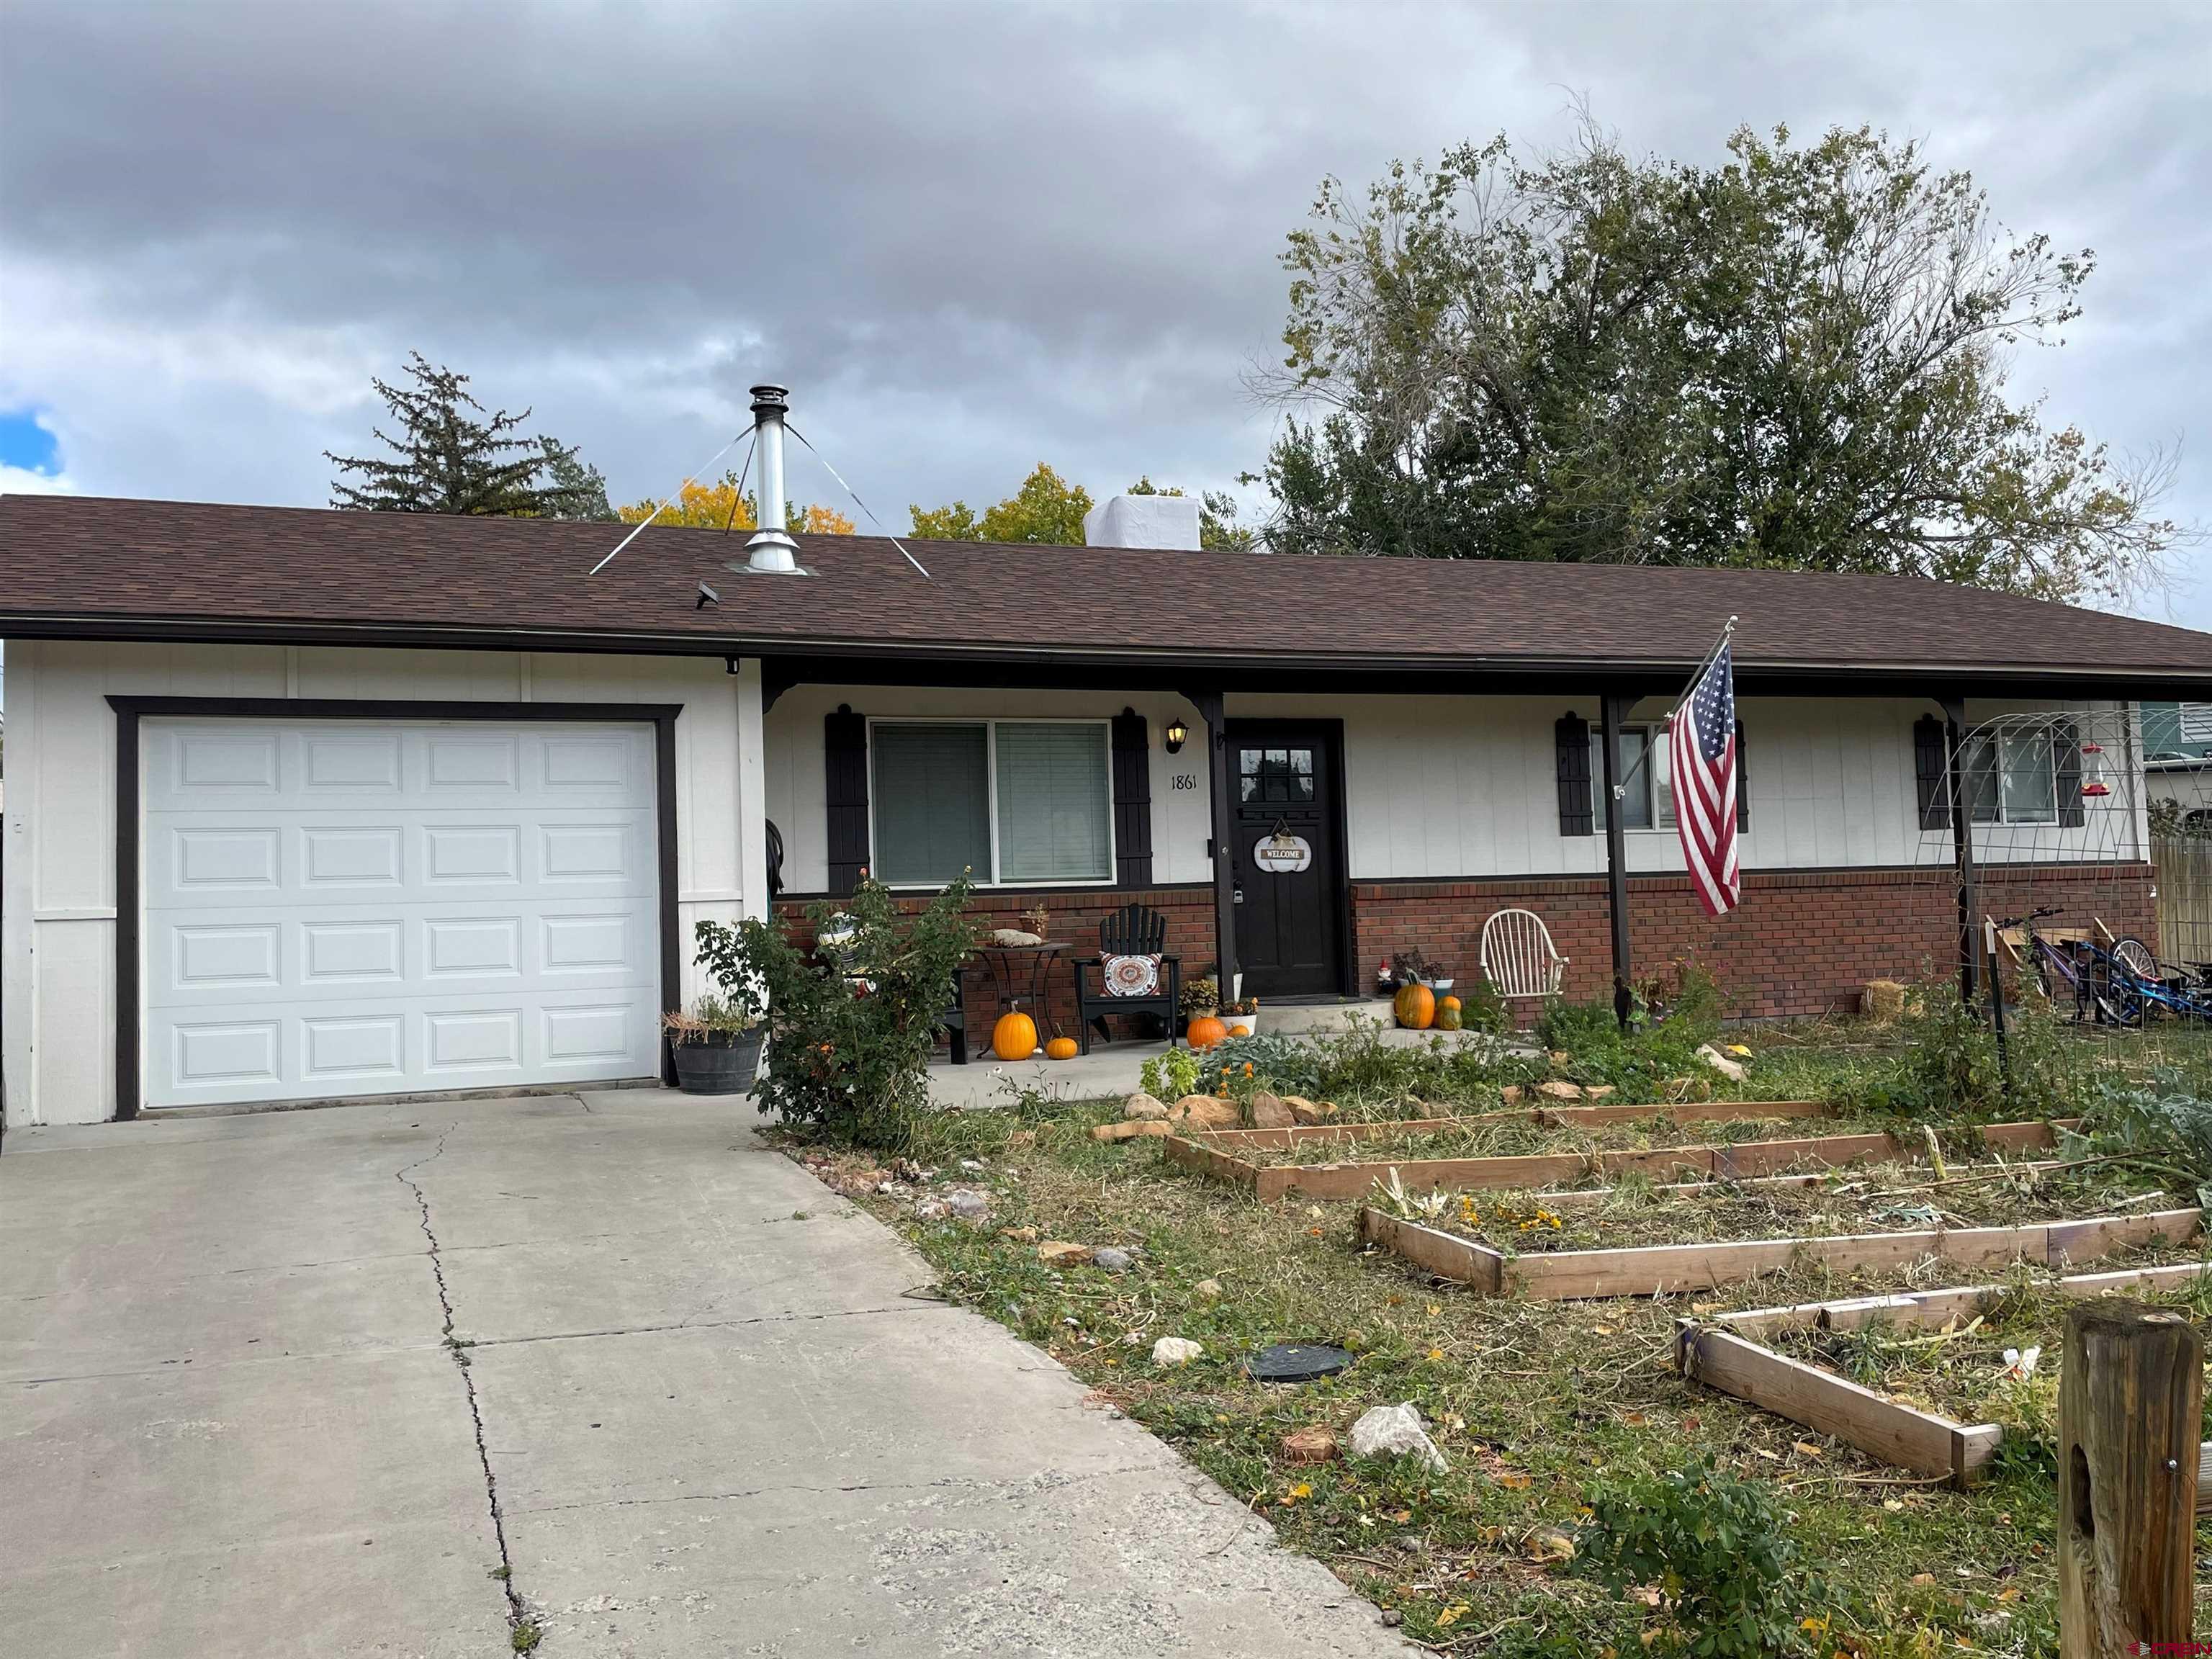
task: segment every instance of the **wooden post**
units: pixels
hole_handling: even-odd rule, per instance
[[[1231,777],[1231,758],[1226,743],[1224,693],[1217,690],[1183,692],[1198,713],[1207,731],[1207,783],[1212,836],[1208,849],[1212,860],[1219,994],[1224,1007],[1236,994],[1237,971],[1231,813],[1229,793]]]
[[[1629,1027],[1633,1006],[1630,923],[1626,881],[1624,803],[1614,795],[1616,786],[1622,781],[1620,738],[1623,718],[1634,699],[1607,692],[1601,698],[1602,790],[1605,808],[1614,1005],[1618,1024],[1624,1031]]]
[[[2058,1559],[2061,1645],[2063,1659],[2112,1659],[2142,1652],[2181,1652],[2191,1636],[2194,1535],[2203,1387],[2203,1342],[2186,1316],[2129,1301],[2100,1297],[2068,1310],[2060,1382]]]
[[[1972,848],[1972,811],[1964,748],[1965,719],[1963,697],[1949,696],[1938,700],[1945,715],[1948,786],[1950,789],[1957,899],[1958,957],[1961,1000],[1970,1006],[1976,1000],[1978,975],[1978,941],[1976,936],[1976,915],[1978,908]]]

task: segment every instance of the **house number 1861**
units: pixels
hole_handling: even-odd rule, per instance
[[[1171,775],[1170,786],[1173,790],[1179,791],[1195,790],[1198,787],[1198,781],[1194,773],[1186,772]]]

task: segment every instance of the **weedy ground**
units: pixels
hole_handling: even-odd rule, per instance
[[[2014,1452],[1972,1492],[1954,1491],[1680,1377],[1674,1359],[1677,1316],[1963,1282],[1954,1270],[1930,1267],[1870,1279],[1809,1267],[1698,1297],[1548,1303],[1484,1297],[1429,1280],[1358,1242],[1357,1202],[1260,1204],[1246,1191],[1170,1166],[1151,1140],[1100,1144],[1088,1132],[1117,1114],[1113,1103],[1054,1103],[1032,1096],[1001,1112],[959,1114],[917,1127],[906,1152],[924,1165],[977,1161],[957,1178],[990,1195],[988,1222],[915,1221],[910,1201],[862,1198],[908,1234],[938,1268],[944,1291],[1037,1345],[1273,1522],[1285,1545],[1308,1552],[1401,1621],[1404,1635],[1439,1652],[1510,1656],[1665,1653],[1685,1640],[1661,1583],[1611,1590],[1576,1573],[1577,1534],[1600,1487],[1678,1468],[1698,1454],[1759,1484],[1779,1506],[1789,1538],[1825,1587],[1791,1626],[1799,1650],[1875,1659],[1956,1652],[2056,1656],[2054,1495],[2045,1455],[2051,1425],[2021,1410]],[[1846,1030],[1763,1037],[1762,1085],[1775,1097],[1854,1098],[1895,1068],[1897,1041]],[[1366,1407],[1404,1401],[1416,1405],[1450,1465],[1435,1474],[1409,1458],[1292,1462],[1284,1437],[1316,1425],[1343,1437]],[[1356,1357],[1340,1376],[1289,1388],[1250,1381],[1239,1362],[1262,1345],[1298,1339],[1338,1343]],[[1121,1247],[1134,1258],[1127,1272],[1047,1267],[1036,1245],[1055,1240]],[[1151,1364],[1152,1341],[1170,1334],[1200,1341],[1203,1358],[1176,1370]],[[1960,1367],[1998,1364],[1983,1346],[1960,1351]],[[2198,1632],[2212,1636],[2212,1599],[2200,1588]],[[878,1155],[833,1153],[836,1168],[857,1170]],[[2137,1252],[2115,1261],[2175,1259],[2179,1252]],[[2200,1586],[2212,1534],[2199,1527]],[[2052,1213],[2033,1192],[2022,1207]]]

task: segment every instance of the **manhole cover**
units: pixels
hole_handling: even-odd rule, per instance
[[[1340,1348],[1316,1342],[1294,1342],[1272,1345],[1250,1355],[1244,1368],[1254,1380],[1274,1382],[1302,1382],[1336,1374],[1352,1364],[1353,1355]]]

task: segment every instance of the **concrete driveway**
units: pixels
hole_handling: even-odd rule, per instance
[[[1369,1607],[1138,1427],[1084,1406],[1084,1389],[1053,1361],[975,1315],[911,1294],[930,1274],[893,1235],[754,1139],[749,1106],[647,1091],[224,1117],[11,1133],[0,1161],[0,1641],[13,1659],[108,1655],[504,1655],[524,1620],[542,1629],[541,1655],[1367,1655],[1404,1651]]]

